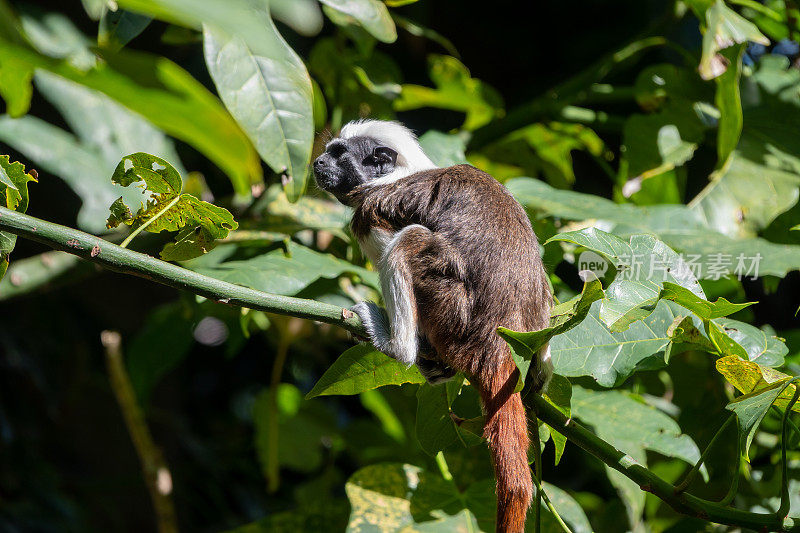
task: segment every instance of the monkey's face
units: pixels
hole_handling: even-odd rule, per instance
[[[388,174],[394,170],[397,158],[397,152],[382,144],[372,137],[359,136],[346,139],[337,138],[326,145],[326,151],[315,160],[313,165],[317,184],[321,188],[335,195],[339,200],[344,202],[346,196],[352,189],[369,181]]]

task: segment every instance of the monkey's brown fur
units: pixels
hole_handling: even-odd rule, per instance
[[[384,185],[362,185],[349,192],[348,201],[355,209],[352,225],[354,234],[363,242],[374,227],[396,232],[409,225],[420,225],[404,232],[393,252],[399,268],[413,290],[420,333],[435,350],[438,358],[447,365],[465,373],[480,392],[486,414],[485,437],[492,453],[498,493],[497,531],[515,533],[523,531],[526,513],[531,501],[533,488],[528,459],[529,438],[525,411],[519,394],[513,392],[518,379],[518,372],[506,344],[496,333],[496,327],[502,326],[519,331],[537,330],[548,326],[552,298],[538,250],[538,243],[525,212],[502,185],[489,175],[468,164],[416,173]]]

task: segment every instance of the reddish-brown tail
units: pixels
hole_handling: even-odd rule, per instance
[[[496,532],[501,533],[520,533],[524,531],[525,518],[532,499],[533,489],[531,474],[528,462],[529,437],[525,410],[519,393],[513,392],[518,379],[518,370],[509,357],[492,375],[484,375],[480,381],[479,387],[487,417],[484,432],[493,460],[497,486],[497,521]]]

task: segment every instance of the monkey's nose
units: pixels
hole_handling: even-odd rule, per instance
[[[313,166],[315,172],[318,172],[327,167],[327,163],[324,159],[320,158],[318,158],[314,161]]]

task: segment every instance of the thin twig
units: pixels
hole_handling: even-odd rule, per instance
[[[122,358],[120,335],[114,331],[102,331],[101,341],[105,349],[109,380],[141,464],[143,475],[155,509],[158,528],[161,533],[173,533],[178,531],[176,515],[170,495],[172,491],[172,480],[170,472],[161,452],[154,442],[142,412],[138,404]]]
[[[711,449],[724,431],[735,419],[735,416],[732,412],[724,423],[715,434],[703,452],[699,459],[685,477],[675,488],[677,494],[686,490],[700,469]]]

